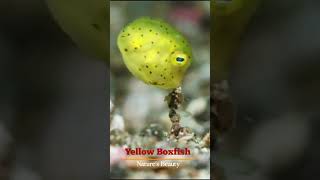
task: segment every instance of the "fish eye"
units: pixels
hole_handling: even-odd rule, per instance
[[[184,67],[184,66],[189,64],[190,62],[188,55],[182,51],[173,51],[175,52],[171,52],[170,58],[170,62],[174,65],[178,67]]]
[[[183,62],[184,60],[185,59],[181,57],[177,57],[176,60],[178,62]]]

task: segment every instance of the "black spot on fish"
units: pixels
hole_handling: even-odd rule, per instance
[[[146,65],[146,68],[148,68],[148,65]]]
[[[125,49],[123,50],[127,52],[128,50],[129,49]]]
[[[146,59],[146,56],[143,57]]]
[[[141,30],[141,28],[139,28],[137,29]]]
[[[160,54],[159,50],[158,52],[157,50],[157,54]]]
[[[137,50],[139,48],[135,47],[134,49]]]
[[[150,32],[152,32],[151,28],[149,31]]]
[[[92,24],[92,25],[96,30],[101,31],[101,27],[97,24]]]
[[[159,66],[155,65],[155,69],[156,68]]]
[[[152,74],[152,71],[148,72],[151,74]]]
[[[141,34],[141,37],[143,37],[143,34]]]
[[[154,44],[153,40],[151,43]]]

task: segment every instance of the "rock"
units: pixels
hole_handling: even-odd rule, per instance
[[[199,97],[199,98],[192,100],[188,105],[186,109],[186,111],[190,113],[194,116],[195,116],[205,111],[206,107],[208,103],[207,99],[203,97]]]
[[[121,115],[115,114],[113,117],[112,122],[111,120],[110,130],[116,129],[123,130],[125,129],[125,126],[123,117]]]

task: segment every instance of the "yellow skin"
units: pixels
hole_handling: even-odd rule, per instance
[[[192,61],[192,55],[191,48],[189,44],[182,34],[165,22],[161,20],[148,17],[141,17],[124,27],[119,34],[117,41],[118,47],[122,55],[124,62],[129,70],[133,75],[147,84],[166,89],[172,89],[180,86],[185,73]]]
[[[239,47],[241,37],[245,30],[253,14],[254,14],[260,3],[260,0],[233,0],[226,3],[222,3],[216,0],[212,3],[214,27],[213,28],[214,39],[212,48],[213,52],[213,57],[211,73],[213,78],[212,79],[215,83],[229,78],[230,67],[233,63],[232,61],[236,55],[235,53]]]
[[[107,10],[109,9],[106,5],[106,1],[102,0],[46,0],[49,8],[54,18],[59,24],[63,30],[67,33],[80,48],[100,59],[108,60],[109,56],[107,49],[107,45],[106,41],[108,32],[107,29]]]

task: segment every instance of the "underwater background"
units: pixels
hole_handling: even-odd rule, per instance
[[[199,140],[209,133],[210,127],[210,1],[204,1],[126,1],[110,1],[110,72],[111,76],[110,89],[110,95],[111,99],[110,104],[111,118],[110,135],[110,157],[115,157],[110,159],[112,177],[127,178],[210,178],[210,151],[209,147],[202,149],[197,141],[187,144],[177,142],[170,145],[166,138],[167,134],[170,130],[171,124],[168,114],[169,110],[164,99],[170,91],[161,89],[145,84],[130,73],[124,63],[117,45],[117,37],[123,27],[134,20],[142,16],[148,16],[162,19],[174,27],[184,35],[191,45],[193,56],[193,61],[186,73],[182,85],[182,91],[185,99],[180,110],[182,126],[190,127],[197,137],[192,139]],[[139,147],[145,144],[149,144],[145,148],[151,148],[160,147],[167,148],[176,146],[181,147],[191,147],[191,151],[199,159],[186,163],[186,166],[173,171],[171,168],[161,170],[157,169],[137,169],[135,163],[121,160],[117,158],[122,156],[121,148],[129,146],[132,147]]]

